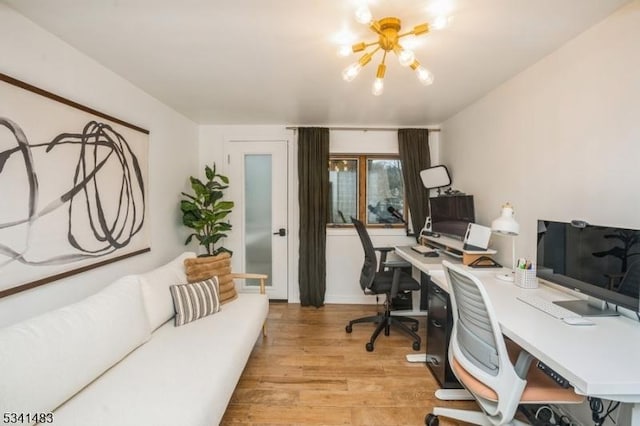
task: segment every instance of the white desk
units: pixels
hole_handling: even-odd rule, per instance
[[[596,326],[570,326],[516,299],[521,294],[532,294],[550,300],[576,299],[568,294],[544,285],[536,289],[522,289],[509,282],[499,280],[494,276],[501,271],[469,269],[484,283],[504,335],[512,340],[566,378],[574,387],[577,393],[611,400],[634,403],[632,410],[632,425],[640,426],[640,322],[623,317],[598,317],[590,318]],[[405,249],[400,247],[395,250],[399,256],[412,263],[413,267],[429,274],[432,280],[444,290],[448,291],[444,274],[432,265],[427,266]]]
[[[442,271],[442,263],[443,255],[436,257],[427,257],[411,249],[411,246],[398,246],[395,251],[400,257],[412,264],[414,271],[422,271],[428,274],[438,271]],[[412,310],[395,310],[391,313],[395,315],[418,316],[426,316],[428,312],[420,310],[420,300],[421,290],[413,291],[412,300]],[[419,274],[413,274],[413,277],[416,281],[421,282]],[[459,261],[452,257],[443,257],[446,258],[453,262]],[[419,264],[420,268],[415,267]]]

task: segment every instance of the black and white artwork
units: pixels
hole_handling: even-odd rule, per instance
[[[0,297],[33,287],[149,250],[147,190],[148,184],[148,131],[96,111],[4,75],[0,73]]]

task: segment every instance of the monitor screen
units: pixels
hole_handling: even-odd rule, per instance
[[[640,260],[640,230],[589,225],[578,221],[569,223],[539,220],[537,242],[537,273],[538,277],[628,309],[638,312],[638,296],[640,285],[640,263],[633,265]]]
[[[474,201],[472,195],[455,195],[453,196],[442,196],[430,198],[430,214],[432,222],[432,231],[441,234],[457,238],[463,240],[469,223],[473,223],[475,219],[474,208]]]

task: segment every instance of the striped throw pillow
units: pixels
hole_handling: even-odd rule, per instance
[[[175,326],[180,326],[220,311],[219,289],[217,277],[215,276],[209,279],[195,283],[171,286],[170,288],[176,313],[175,320]]]

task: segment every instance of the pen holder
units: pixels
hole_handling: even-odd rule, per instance
[[[525,269],[517,268],[515,271],[515,283],[518,287],[531,289],[538,288],[538,281],[536,275],[536,269]]]

